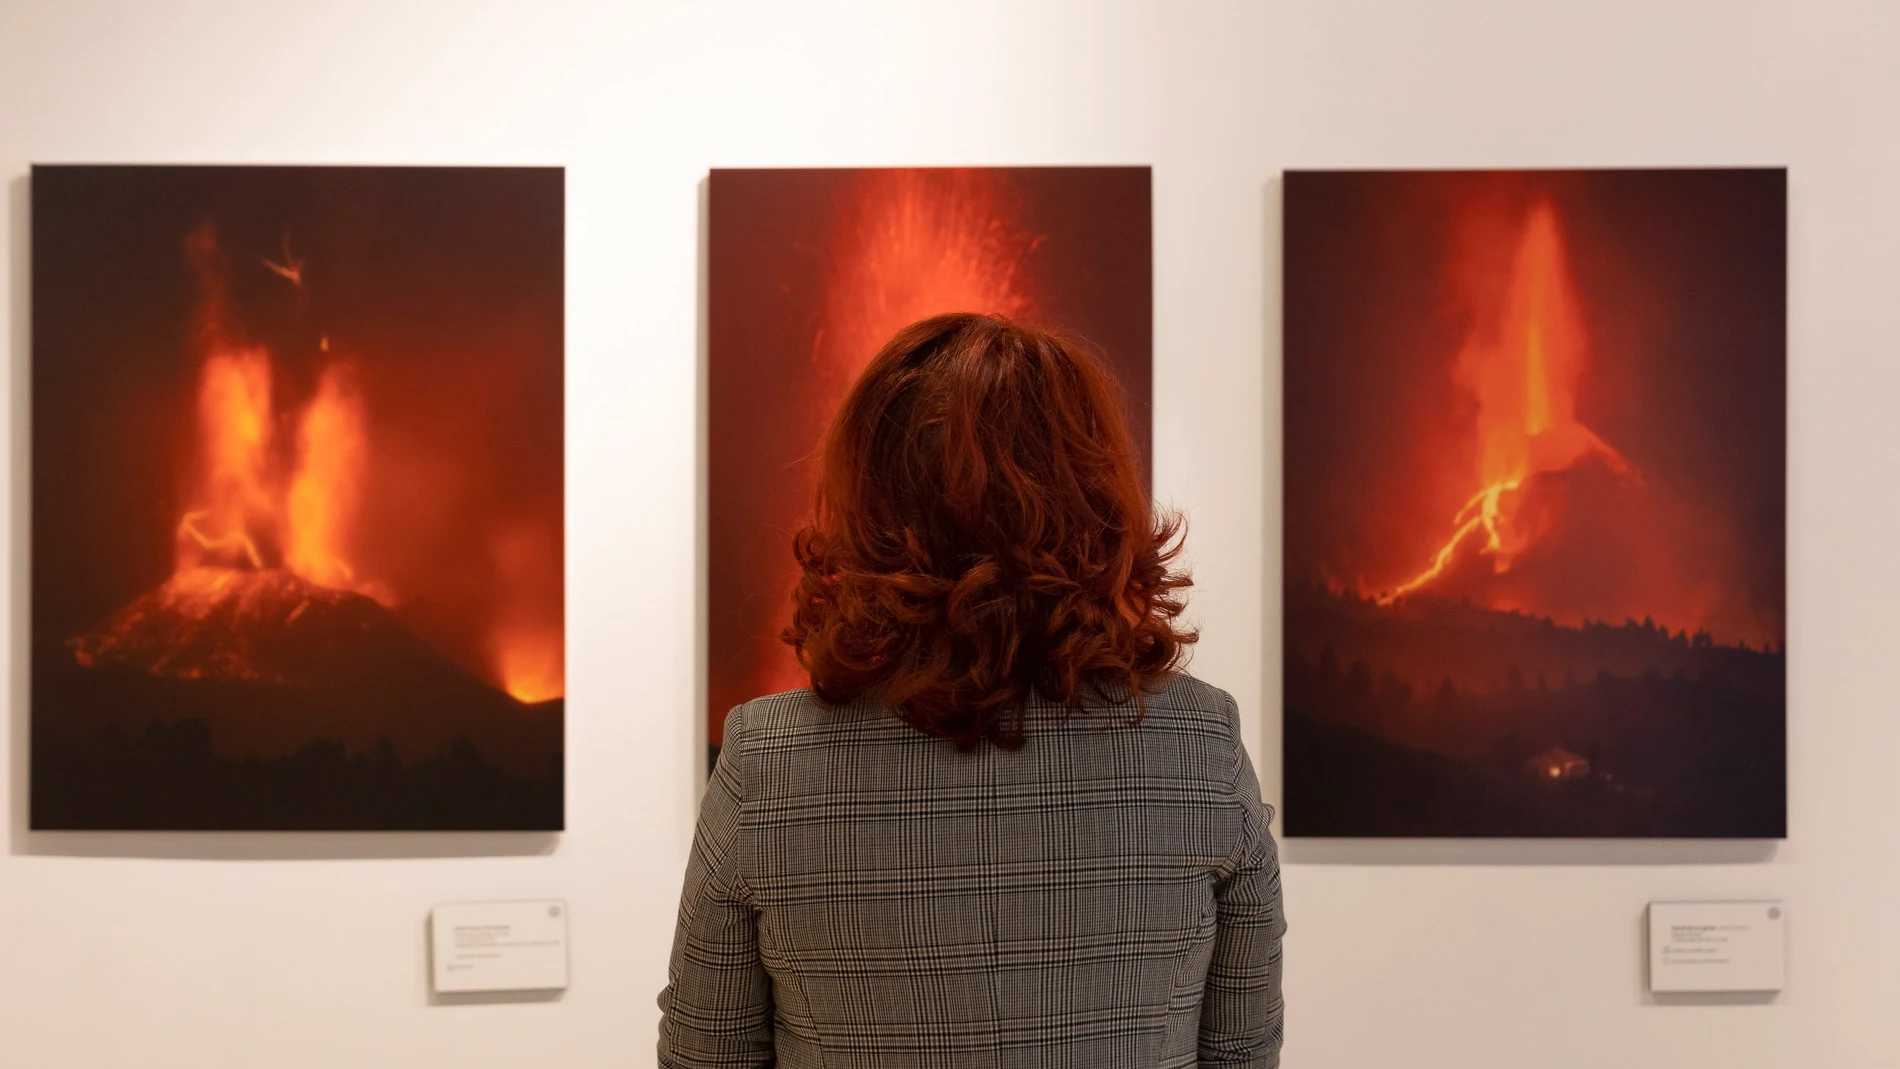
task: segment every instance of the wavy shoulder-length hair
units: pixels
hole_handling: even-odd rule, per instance
[[[904,328],[879,351],[843,401],[821,445],[814,514],[793,540],[800,573],[793,620],[784,633],[822,701],[841,705],[868,695],[886,703],[917,729],[970,749],[986,741],[1010,750],[1022,746],[1025,713],[1032,696],[1073,711],[1092,697],[1134,702],[1138,720],[1144,695],[1178,669],[1196,633],[1177,624],[1190,578],[1172,567],[1181,548],[1182,520],[1151,506],[1116,382],[1093,350],[1077,340],[998,317],[951,313]]]

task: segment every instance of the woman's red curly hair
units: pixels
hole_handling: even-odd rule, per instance
[[[879,351],[845,398],[822,443],[814,515],[793,540],[801,570],[793,620],[784,633],[822,701],[841,705],[871,694],[920,730],[970,749],[986,740],[1008,750],[1022,746],[1025,711],[1033,695],[1072,711],[1090,697],[1135,701],[1178,668],[1196,633],[1177,624],[1189,578],[1171,567],[1180,550],[1181,519],[1152,509],[1114,379],[1090,348],[1066,337],[996,317],[951,313],[904,328]]]

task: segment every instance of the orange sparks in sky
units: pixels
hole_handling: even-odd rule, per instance
[[[492,538],[490,550],[503,613],[489,635],[494,670],[504,690],[521,702],[533,703],[561,697],[565,692],[564,624],[559,603],[550,604],[543,592],[562,583],[558,531],[523,523]]]
[[[177,530],[173,585],[211,599],[244,585],[231,582],[239,573],[283,570],[317,586],[364,595],[391,606],[396,600],[391,588],[351,564],[351,547],[363,545],[363,505],[371,455],[369,408],[351,360],[337,355],[327,335],[318,343],[322,361],[312,396],[298,409],[285,410],[273,357],[267,348],[240,342],[231,312],[230,285],[214,231],[208,225],[194,232],[186,244],[200,283],[199,338],[202,353],[197,396],[198,447],[195,480]],[[489,672],[501,687],[522,702],[559,698],[564,692],[564,643],[561,617],[540,607],[547,585],[561,583],[558,531],[527,542],[515,541],[497,564],[503,599],[514,611],[490,626]],[[292,253],[287,234],[281,261],[262,258],[262,266],[297,288],[307,281],[307,260]],[[276,431],[294,429],[294,439],[281,441]]]
[[[1495,573],[1505,573],[1538,534],[1516,523],[1515,493],[1533,476],[1566,470],[1592,457],[1619,474],[1634,474],[1627,460],[1576,418],[1577,389],[1589,357],[1580,301],[1570,276],[1560,222],[1548,200],[1533,204],[1521,230],[1502,294],[1488,294],[1477,306],[1495,310],[1472,324],[1453,366],[1454,380],[1477,401],[1477,489],[1453,518],[1454,531],[1422,572],[1376,599],[1385,605],[1434,583],[1480,531],[1484,539],[1475,551],[1489,558]]]
[[[895,169],[868,172],[855,191],[855,203],[844,214],[834,242],[821,331],[814,348],[815,369],[826,390],[825,414],[882,345],[901,328],[926,317],[949,312],[973,312],[1020,316],[1031,308],[1025,261],[1042,239],[1018,226],[1005,179],[972,169]]]
[[[304,411],[299,432],[297,466],[286,497],[287,524],[286,565],[297,574],[321,586],[351,589],[358,578],[344,556],[346,541],[356,517],[368,455],[367,422],[363,399],[345,365],[333,364],[323,370],[317,392]]]

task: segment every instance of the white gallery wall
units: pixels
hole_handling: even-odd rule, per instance
[[[1156,493],[1191,516],[1199,674],[1237,694],[1269,795],[1278,795],[1278,172],[1288,167],[1784,164],[1790,168],[1790,840],[1782,845],[1559,843],[1292,843],[1285,851],[1290,1067],[1892,1067],[1900,953],[1900,675],[1900,419],[1900,4],[1729,0],[1132,3],[1104,2],[534,4],[399,0],[321,4],[0,0],[0,162],[7,502],[6,731],[0,734],[0,1066],[21,1067],[623,1066],[649,1064],[703,755],[699,697],[701,184],[709,166],[1150,163],[1154,166]],[[36,835],[25,831],[26,176],[29,162],[563,163],[568,173],[569,830],[563,835]],[[1778,1000],[1657,1005],[1643,994],[1641,911],[1651,898],[1781,896],[1791,916],[1790,986]],[[423,922],[437,901],[565,896],[573,919],[572,990],[555,1000],[435,1005],[426,993]]]

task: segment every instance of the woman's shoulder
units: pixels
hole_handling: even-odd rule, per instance
[[[1226,691],[1184,672],[1178,672],[1143,689],[1140,702],[1141,712],[1140,722],[1153,728],[1172,727],[1199,733],[1209,731],[1231,735],[1238,731],[1238,712],[1236,700]],[[1132,703],[1130,699],[1118,696],[1112,705],[1124,709]]]
[[[764,720],[794,715],[817,703],[817,697],[808,686],[753,698],[734,708],[733,714],[741,714],[752,720]]]
[[[811,741],[846,728],[883,718],[884,710],[871,702],[862,700],[845,705],[831,705],[824,702],[808,687],[758,697],[733,708],[727,716],[725,732],[728,739],[736,735],[751,739],[770,738],[806,737]]]
[[[1176,672],[1147,694],[1146,699],[1151,706],[1166,709],[1184,716],[1224,718],[1237,715],[1237,703],[1230,693],[1185,672]]]

